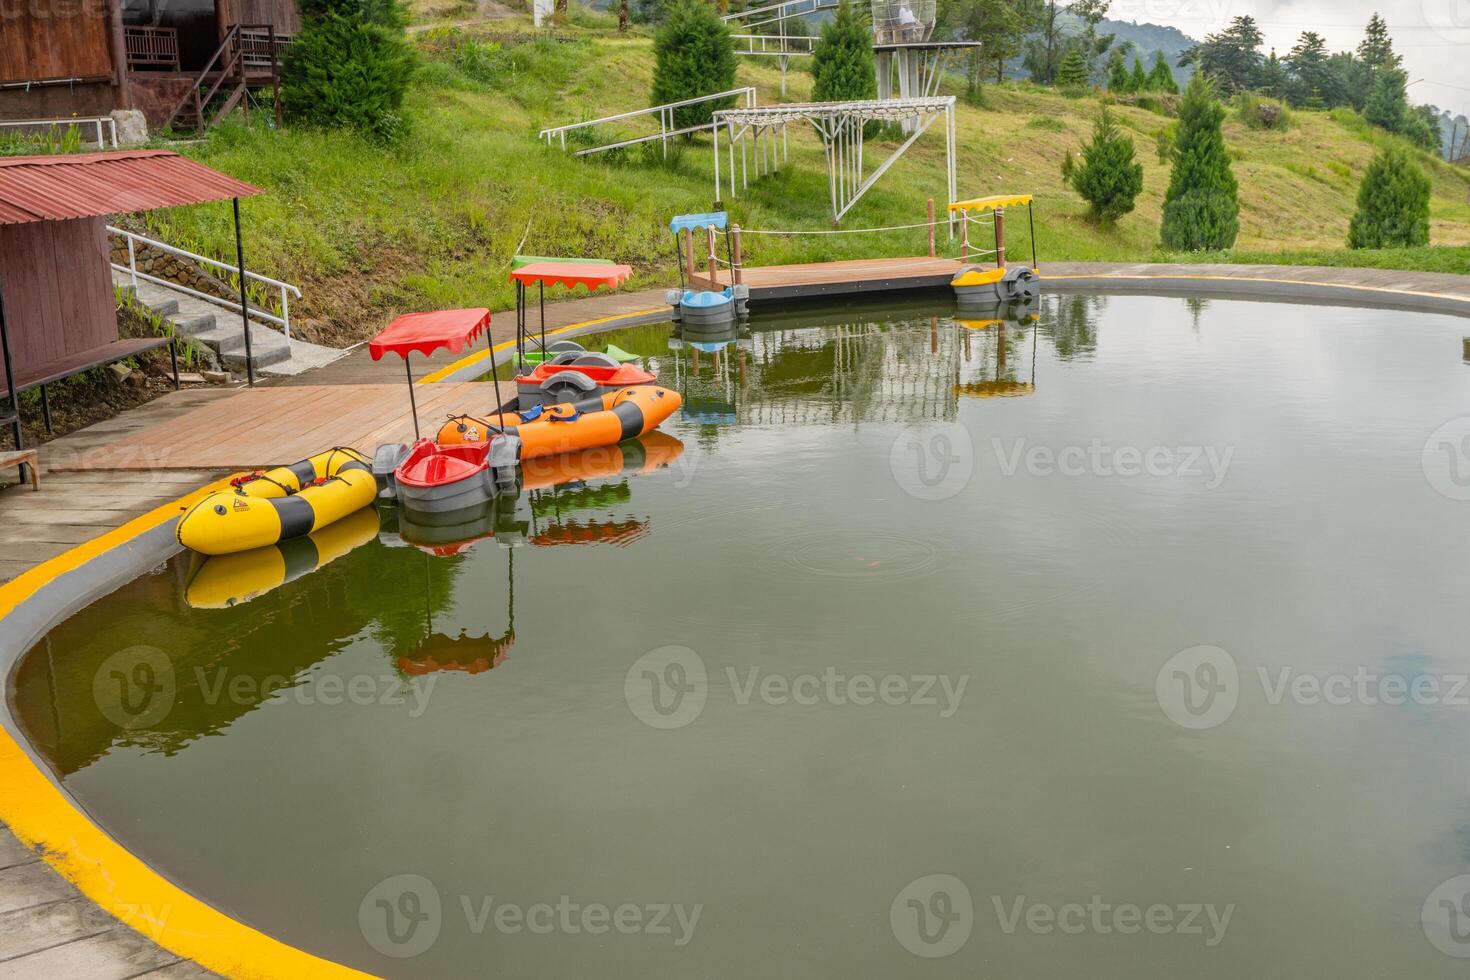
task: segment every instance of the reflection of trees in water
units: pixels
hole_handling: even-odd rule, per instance
[[[1044,310],[1039,328],[1052,344],[1059,358],[1065,360],[1090,356],[1097,350],[1097,322],[1107,303],[1106,297],[1081,294],[1043,296]]]
[[[1197,297],[1189,297],[1184,300],[1185,305],[1191,316],[1192,327],[1197,333],[1200,327],[1200,322],[1201,316],[1209,307],[1209,300]]]

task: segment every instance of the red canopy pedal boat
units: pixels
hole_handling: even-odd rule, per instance
[[[372,469],[383,488],[382,495],[395,497],[407,508],[422,512],[442,512],[480,505],[516,486],[521,444],[519,437],[493,427],[482,443],[442,446],[420,434],[409,354],[415,351],[428,355],[442,348],[456,354],[473,342],[482,331],[487,333],[491,318],[488,309],[476,308],[408,314],[399,317],[369,343],[371,359],[378,360],[386,353],[397,353],[405,359],[416,441],[411,445],[389,444],[377,448]]]

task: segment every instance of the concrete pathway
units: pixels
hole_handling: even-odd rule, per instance
[[[0,822],[0,980],[187,980],[215,977],[212,973],[169,952],[120,922],[87,899],[15,838],[6,826]]]

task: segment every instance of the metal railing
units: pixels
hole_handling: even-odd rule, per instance
[[[737,23],[746,30],[775,23],[780,23],[789,18],[808,16],[822,11],[836,8],[839,0],[780,0],[778,2],[723,15],[721,20],[728,23]]]
[[[731,36],[736,45],[736,54],[750,56],[773,56],[810,55],[814,52],[815,38],[809,36],[793,35],[737,34]]]
[[[0,121],[0,127],[40,129],[48,134],[58,129],[68,128],[95,127],[95,142],[99,148],[104,147],[117,148],[116,122],[109,115],[98,117],[75,117],[48,119],[20,120],[8,120]]]
[[[137,270],[137,245],[145,246],[229,273],[238,281],[240,268],[124,229],[109,225],[107,231],[126,240],[128,252],[128,265],[112,264],[112,269],[129,275],[135,290],[139,280],[151,282],[239,313],[241,308],[238,302],[199,291],[170,280],[165,279]],[[280,305],[280,316],[276,315],[251,302],[250,315],[253,320],[261,320],[280,326],[288,342],[291,338],[289,297],[301,298],[301,291],[294,285],[247,270],[246,281],[278,290]]]
[[[566,136],[568,132],[606,124],[653,116],[658,117],[659,133],[641,136],[577,150],[574,155],[580,156],[657,140],[663,141],[666,151],[668,138],[694,132],[714,129],[715,122],[680,128],[674,125],[675,109],[732,98],[744,98],[745,108],[754,108],[757,103],[756,88],[743,87],[713,94],[553,128],[541,130],[538,136],[549,146],[559,137],[561,150],[567,148]]]

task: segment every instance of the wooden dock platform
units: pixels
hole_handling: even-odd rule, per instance
[[[885,292],[947,288],[962,264],[956,260],[924,257],[901,257],[759,267],[747,267],[742,270],[742,280],[749,289],[751,304]],[[706,272],[690,277],[695,289],[720,289],[730,284],[729,270],[721,270],[713,281]]]
[[[414,433],[406,383],[355,385],[302,385],[245,389],[190,403],[179,401],[182,411],[156,412],[153,424],[117,434],[106,441],[75,448],[72,436],[57,440],[43,451],[43,467],[48,471],[199,471],[249,469],[273,466],[302,459],[331,446],[348,446],[370,455],[382,443],[412,441]],[[487,383],[467,382],[415,386],[421,432],[431,434],[450,414],[490,412],[494,399],[493,386]],[[169,394],[157,402],[175,398]]]

